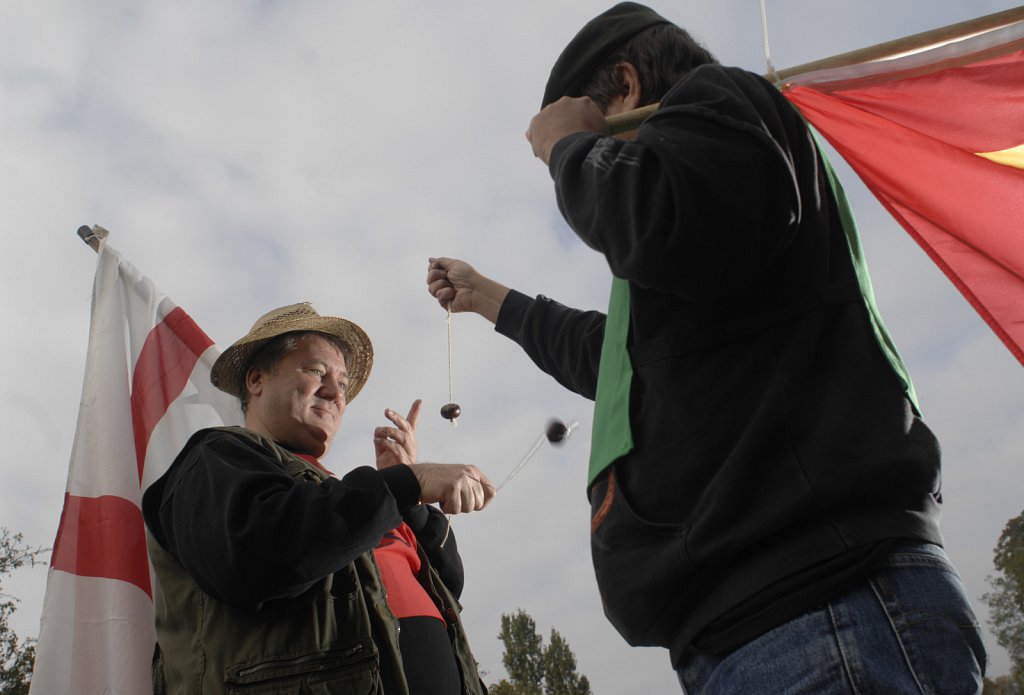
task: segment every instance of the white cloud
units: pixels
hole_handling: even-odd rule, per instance
[[[568,639],[597,693],[677,691],[665,653],[628,648],[603,618],[590,567],[584,485],[590,406],[541,375],[520,351],[476,316],[455,317],[455,398],[465,410],[455,431],[436,414],[448,397],[444,312],[425,292],[426,257],[440,254],[464,258],[496,279],[585,308],[603,308],[609,283],[604,261],[568,234],[552,201],[550,180],[523,137],[555,55],[584,21],[611,4],[594,0],[532,1],[507,6],[463,1],[350,3],[290,2],[75,3],[59,0],[9,7],[0,30],[0,173],[5,193],[6,248],[0,263],[0,318],[7,327],[0,378],[0,434],[8,444],[0,500],[0,525],[24,532],[30,543],[49,545],[56,530],[81,387],[94,257],[72,234],[80,224],[100,223],[112,230],[112,244],[187,310],[222,347],[244,333],[257,316],[274,306],[310,298],[321,310],[351,317],[366,327],[378,348],[374,377],[347,416],[332,462],[336,469],[370,462],[370,431],[386,407],[405,409],[414,397],[427,399],[420,435],[423,457],[475,463],[499,481],[529,448],[550,416],[580,419],[581,429],[564,449],[543,448],[486,513],[454,520],[468,571],[466,613],[477,654],[495,681],[501,676],[498,616],[519,606],[531,612],[545,635],[552,626]],[[1024,373],[941,274],[846,171],[882,311],[912,370],[928,419],[942,439],[946,457],[945,534],[973,598],[986,591],[992,549],[1006,519],[1020,513],[1019,463],[1024,452]],[[1008,0],[943,5],[925,1],[799,4],[791,0],[768,3],[775,67],[784,67],[1012,6]],[[729,0],[684,8],[661,2],[655,9],[693,29],[722,60],[763,71],[757,4]],[[22,634],[36,634],[44,576],[35,569],[18,574],[9,588],[23,599],[15,624]],[[1005,656],[995,650],[996,673],[1006,669]]]

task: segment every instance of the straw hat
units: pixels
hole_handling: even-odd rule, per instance
[[[319,315],[310,303],[304,302],[275,309],[261,316],[254,324],[247,335],[235,342],[220,355],[212,367],[211,382],[219,389],[240,398],[245,394],[245,376],[250,361],[257,351],[273,338],[289,332],[302,331],[315,331],[335,336],[347,345],[349,354],[346,360],[349,382],[346,392],[346,401],[352,402],[365,383],[372,368],[373,352],[371,341],[363,330],[354,323],[342,318]]]

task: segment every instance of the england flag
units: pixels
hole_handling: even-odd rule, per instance
[[[211,386],[209,374],[218,353],[210,338],[185,313],[104,241],[100,241],[93,293],[91,323],[83,389],[64,502],[48,576],[30,695],[138,695],[152,691],[150,668],[155,641],[151,573],[140,506],[144,489],[164,472],[191,434],[202,427],[242,423],[238,401]]]

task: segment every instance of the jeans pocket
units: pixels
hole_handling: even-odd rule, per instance
[[[886,612],[911,669],[927,692],[944,693],[973,693],[985,670],[986,656],[981,636],[981,629],[958,573],[939,546],[924,544],[917,546],[896,547],[871,577],[871,584],[879,601]]]
[[[666,611],[666,607],[679,595],[683,579],[689,568],[685,548],[688,527],[684,525],[648,522],[637,515],[617,484],[613,468],[603,483],[594,486],[591,544],[596,577],[607,617],[626,640],[633,645],[665,644],[662,629],[671,632],[676,623]]]

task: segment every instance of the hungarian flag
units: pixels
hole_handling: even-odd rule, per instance
[[[218,352],[206,334],[180,309],[112,248],[101,242],[93,291],[91,323],[83,389],[64,502],[49,571],[30,693],[34,695],[138,695],[152,691],[150,668],[155,640],[151,574],[140,507],[143,489],[164,472],[190,435],[201,427],[241,423],[239,402],[210,385],[209,374]]]
[[[1024,364],[1024,89],[1024,21],[906,57],[803,74],[789,79],[781,86],[784,94],[849,163],[879,200],[952,281],[1016,357]]]

